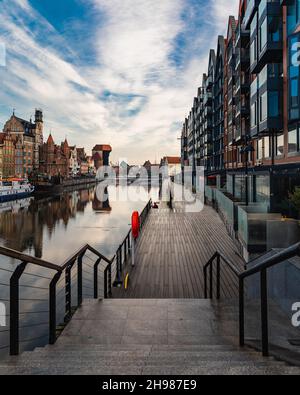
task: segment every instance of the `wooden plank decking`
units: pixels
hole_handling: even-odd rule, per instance
[[[239,257],[235,246],[218,214],[211,207],[205,207],[203,211],[198,213],[180,213],[165,208],[151,211],[144,227],[136,248],[136,265],[133,269],[129,264],[124,271],[130,274],[129,289],[125,290],[124,288],[114,291],[114,298],[204,298],[204,288],[203,267],[213,254],[218,250],[233,261],[239,268],[243,269],[243,260]],[[222,297],[231,298],[237,296],[237,280],[228,268],[222,266],[222,286],[221,293]]]

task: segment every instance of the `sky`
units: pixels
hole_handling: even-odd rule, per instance
[[[209,48],[215,48],[218,34],[226,34],[228,16],[237,14],[239,0],[48,0],[0,0],[0,130],[15,108],[17,116],[27,119],[34,115],[34,108],[43,108],[45,121],[44,138],[51,132],[56,143],[67,138],[71,145],[84,146],[89,154],[94,144],[112,144],[113,152],[111,158],[115,163],[126,158],[130,163],[142,164],[147,160],[154,162],[166,155],[180,155],[180,137],[182,124],[191,107],[203,74],[207,69]]]

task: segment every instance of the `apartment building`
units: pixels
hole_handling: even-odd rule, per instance
[[[300,11],[300,3],[296,0],[241,0],[236,17],[229,16],[226,38],[219,36],[216,45],[216,53],[211,49],[208,69],[208,73],[203,76],[202,83],[183,131],[183,140],[187,138],[189,165],[201,164],[205,166],[208,184],[216,185],[241,203],[260,205],[270,212],[278,212],[288,216],[294,214],[289,199],[295,187],[300,185]]]

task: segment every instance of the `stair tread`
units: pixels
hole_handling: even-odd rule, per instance
[[[300,370],[274,358],[262,358],[261,354],[253,349],[238,347],[238,331],[236,331],[237,313],[236,301],[229,301],[218,303],[205,300],[128,300],[85,301],[55,344],[24,353],[18,357],[12,357],[5,361],[0,361],[0,374],[32,374],[135,375],[193,375],[226,374],[277,375],[300,374]],[[133,333],[130,337],[126,329]],[[124,325],[121,331],[118,325]],[[82,333],[82,326],[87,325]]]

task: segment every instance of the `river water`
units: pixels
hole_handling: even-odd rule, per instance
[[[69,192],[50,198],[38,199],[30,198],[13,202],[0,204],[0,245],[9,248],[61,265],[64,261],[82,246],[88,244],[109,258],[113,256],[130,229],[131,215],[134,210],[141,212],[150,198],[156,201],[158,194],[158,189],[150,189],[141,186],[108,187],[109,200],[103,199],[103,189],[92,188]],[[53,277],[53,272],[29,265],[23,275],[20,290],[21,336],[21,349],[31,349],[35,346],[46,344],[48,333],[48,291],[49,279]],[[0,354],[7,351],[9,340],[9,279],[18,262],[9,258],[0,256],[0,305],[6,304],[6,326],[0,327]],[[64,312],[64,278],[57,288],[61,293],[61,299],[57,298],[61,313],[58,320],[62,320]],[[84,282],[85,290],[85,296],[92,297],[91,285],[92,277],[91,265],[89,271],[84,272],[84,278],[88,276],[89,282]],[[75,291],[72,296],[76,299]]]

